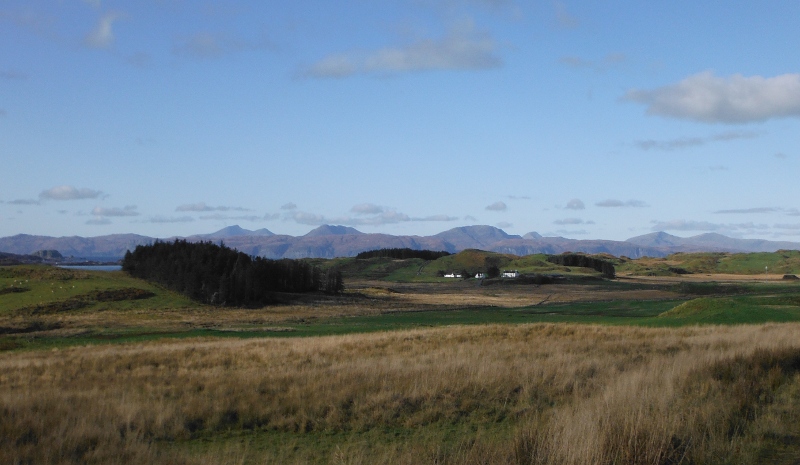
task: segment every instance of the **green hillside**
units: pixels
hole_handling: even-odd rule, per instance
[[[199,305],[187,298],[141,280],[133,278],[122,272],[96,272],[37,265],[21,266],[0,267],[0,316],[30,316],[59,313],[65,311],[129,310],[195,307]]]
[[[560,266],[546,261],[547,254],[530,255],[521,257],[513,255],[490,252],[473,249],[469,249],[458,253],[430,261],[418,259],[409,259],[401,260],[382,257],[366,259],[344,258],[329,260],[308,260],[313,264],[324,269],[333,267],[342,272],[345,279],[358,279],[383,280],[397,282],[436,282],[453,278],[443,278],[442,274],[452,272],[461,273],[465,270],[470,277],[479,272],[486,272],[492,265],[501,270],[516,270],[523,274],[559,274],[569,276],[601,276],[594,269]]]
[[[681,253],[673,254],[663,258],[645,258],[633,260],[624,257],[614,260],[618,273],[625,274],[664,276],[684,274],[716,273],[753,275],[762,274],[766,271],[770,274],[800,274],[800,250],[782,250],[774,253]]]

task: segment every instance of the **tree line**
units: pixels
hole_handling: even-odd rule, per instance
[[[558,255],[551,255],[547,257],[547,261],[556,264],[564,266],[581,267],[590,268],[602,273],[604,277],[611,279],[615,278],[615,266],[609,261],[581,254],[571,253],[565,253]]]
[[[429,261],[451,255],[449,252],[443,251],[420,250],[416,250],[408,248],[385,248],[383,249],[374,250],[362,252],[356,255],[356,259],[384,258],[385,257],[395,259],[408,259],[417,258]]]
[[[336,271],[323,272],[318,268],[302,261],[286,259],[276,260],[254,257],[227,247],[223,244],[218,245],[211,242],[189,242],[185,240],[170,242],[157,241],[150,245],[138,245],[133,252],[127,251],[122,263],[122,269],[135,277],[154,282],[198,301],[217,305],[236,306],[264,305],[275,301],[275,293],[303,293],[321,291],[328,293],[341,293],[344,288],[341,273]]]

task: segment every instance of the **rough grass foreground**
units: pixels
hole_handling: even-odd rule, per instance
[[[794,425],[800,390],[800,324],[665,329],[537,324],[514,326],[456,327],[374,334],[286,340],[184,340],[0,354],[0,463],[303,463],[309,461],[347,463],[504,463],[523,464],[648,463],[745,463],[763,460],[768,449],[778,461],[779,444],[798,446]],[[241,437],[272,445],[265,447],[242,445]]]

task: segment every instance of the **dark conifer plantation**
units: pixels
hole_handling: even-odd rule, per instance
[[[320,269],[305,262],[287,259],[271,260],[258,257],[253,258],[241,252],[209,242],[192,243],[185,240],[170,242],[157,241],[150,245],[140,245],[132,252],[127,252],[121,268],[133,276],[155,282],[202,302],[219,305],[238,306],[263,305],[274,301],[274,293],[300,293],[322,291],[329,293],[339,293],[344,289],[340,272],[322,273]]]
[[[591,268],[602,273],[604,277],[611,279],[615,278],[615,267],[611,262],[598,258],[588,256],[583,254],[571,253],[566,253],[558,255],[552,255],[547,257],[547,261],[553,263],[564,266],[582,267]]]
[[[365,259],[381,257],[386,257],[396,259],[404,259],[419,258],[425,260],[433,260],[450,255],[450,253],[445,251],[417,250],[406,248],[386,248],[375,250],[362,252],[356,255],[356,259]]]

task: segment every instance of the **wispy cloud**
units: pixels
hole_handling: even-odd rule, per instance
[[[4,70],[0,72],[0,79],[7,80],[12,80],[23,81],[29,79],[29,74],[18,71],[12,70]]]
[[[758,76],[745,77],[739,74],[728,77],[717,77],[710,70],[689,77],[677,83],[651,90],[630,90],[623,96],[623,100],[640,103],[647,107],[647,114],[712,123],[724,123],[731,124],[757,122],[775,118],[800,116],[800,74],[786,74],[769,78]]]
[[[117,12],[107,12],[100,17],[95,27],[85,38],[84,43],[88,46],[94,48],[108,48],[113,44],[115,37],[113,31],[113,23],[124,16]]]
[[[637,141],[635,145],[644,150],[652,150],[650,149],[669,151],[683,149],[700,146],[715,142],[724,142],[743,139],[752,139],[760,136],[760,133],[751,131],[730,131],[706,137],[686,137],[668,140],[645,140]]]
[[[39,198],[43,200],[70,200],[93,199],[97,198],[103,195],[102,191],[95,190],[87,188],[81,188],[79,189],[69,185],[62,185],[43,191],[39,194]]]
[[[297,205],[295,203],[291,202],[285,204],[280,207],[283,210],[293,210],[297,209]]]
[[[99,217],[97,218],[93,218],[86,221],[85,224],[90,225],[105,225],[112,224],[111,220],[105,217]]]
[[[197,58],[217,58],[228,54],[246,51],[253,51],[274,49],[274,45],[267,39],[263,38],[253,41],[245,40],[218,33],[214,33],[203,31],[179,40],[173,48],[173,53],[180,55],[185,55]]]
[[[381,210],[373,213],[355,212],[357,216],[327,217],[323,215],[305,212],[293,212],[284,214],[284,219],[296,222],[300,224],[316,226],[327,224],[333,224],[351,226],[377,226],[409,222],[447,222],[460,220],[458,217],[441,214],[421,217],[413,217],[401,212],[392,209],[381,207]]]
[[[352,52],[329,55],[301,72],[301,76],[317,78],[341,78],[359,74],[392,74],[436,70],[474,70],[495,68],[502,65],[502,60],[497,54],[498,46],[488,33],[477,31],[472,22],[465,22],[450,30],[445,37],[438,39],[425,39],[401,47],[389,47],[369,52]]]
[[[139,212],[137,212],[137,206],[133,205],[129,205],[122,208],[114,207],[110,208],[100,207],[95,207],[90,213],[95,216],[108,217],[126,217],[139,216]]]
[[[369,203],[366,203],[353,206],[350,211],[354,213],[363,215],[366,214],[378,214],[383,212],[384,208],[380,206],[373,204]]]
[[[40,205],[40,201],[33,199],[16,199],[8,202],[7,203],[7,204],[16,205]]]
[[[193,222],[195,219],[189,216],[172,217],[158,216],[154,216],[149,218],[143,222],[150,223],[159,224],[178,223],[182,223]]]
[[[569,12],[564,2],[562,1],[555,1],[554,4],[555,15],[558,25],[563,28],[568,29],[572,29],[578,27],[580,23],[578,19]]]
[[[768,207],[755,207],[757,208],[734,209],[719,210],[714,212],[716,214],[749,214],[770,213],[774,213],[782,211],[778,208]]]
[[[595,205],[599,207],[614,208],[630,207],[634,207],[639,208],[648,206],[648,204],[640,200],[632,200],[624,201],[616,199],[608,199],[603,201],[597,202]]]
[[[280,216],[276,214],[266,214],[262,216],[256,215],[227,215],[219,213],[215,214],[207,215],[201,215],[198,219],[205,220],[212,220],[237,221],[260,222],[276,219]]]
[[[500,201],[497,201],[485,207],[485,210],[492,211],[505,211],[507,210],[507,206],[504,202]]]
[[[598,60],[590,60],[575,56],[566,56],[561,58],[559,62],[569,67],[576,69],[587,69],[599,72],[604,72],[625,62],[627,59],[625,55],[621,53],[611,53]]]
[[[200,212],[223,211],[252,211],[249,209],[241,207],[219,206],[210,206],[203,202],[198,203],[188,204],[184,204],[176,207],[175,211],[182,212]]]
[[[553,223],[557,225],[569,225],[590,224],[595,224],[594,221],[585,221],[581,219],[577,218],[567,218],[563,219],[555,220]]]
[[[573,230],[561,229],[551,233],[546,233],[545,236],[563,236],[567,237],[572,236],[587,235],[590,233],[586,230],[582,229],[578,230]]]
[[[678,231],[694,231],[707,232],[726,231],[749,230],[764,230],[769,228],[768,225],[749,222],[745,223],[714,223],[705,221],[683,220],[672,220],[668,221],[654,221],[651,231],[665,231],[669,230]]]
[[[584,202],[579,199],[575,198],[569,201],[565,207],[565,209],[572,210],[584,210],[585,206]]]

